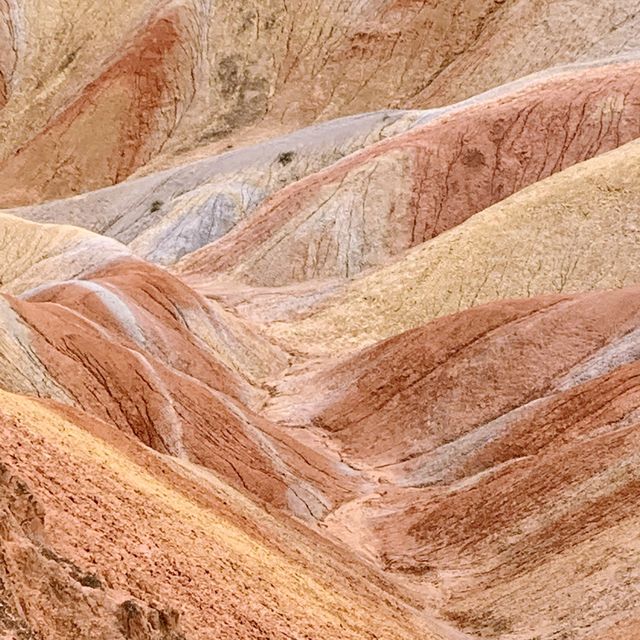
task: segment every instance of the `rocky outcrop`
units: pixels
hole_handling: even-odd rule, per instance
[[[14,473],[10,464],[0,461],[0,585],[0,634],[12,640],[51,639],[65,637],[135,640],[186,640],[180,628],[178,611],[144,603],[108,588],[98,574],[82,570],[78,565],[58,554],[52,547],[45,520],[46,513],[41,503],[22,480]]]

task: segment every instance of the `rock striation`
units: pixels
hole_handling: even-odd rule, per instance
[[[0,263],[0,638],[15,640],[640,640],[640,459],[640,74],[637,2],[505,0],[247,1],[0,0]]]
[[[638,46],[638,14],[634,0],[610,3],[566,0],[552,4],[527,0],[458,0],[448,3],[383,0],[372,4],[342,0],[313,5],[303,1],[257,0],[219,4],[198,0],[157,3],[145,0],[133,4],[122,0],[99,6],[90,0],[3,0],[0,6],[0,131],[0,206],[13,206],[60,198],[120,182],[151,163],[164,168],[199,146],[220,152],[225,146],[264,139],[275,131],[285,133],[317,121],[384,108],[422,108],[453,103],[522,76],[563,63],[601,58],[626,52]]]

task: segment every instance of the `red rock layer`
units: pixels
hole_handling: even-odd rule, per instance
[[[31,353],[42,365],[46,377],[66,392],[72,404],[132,435],[158,451],[186,458],[212,469],[235,485],[277,506],[300,512],[303,517],[320,517],[337,497],[348,494],[353,486],[325,456],[295,442],[247,407],[261,395],[223,359],[222,343],[210,345],[196,332],[210,326],[211,335],[229,339],[232,347],[239,345],[231,327],[215,326],[219,321],[201,298],[166,272],[133,259],[117,263],[86,281],[72,281],[33,292],[28,299],[6,298],[29,331]],[[264,357],[278,358],[276,350]],[[46,385],[38,391],[46,396]]]
[[[178,9],[156,15],[140,28],[136,36],[96,78],[86,85],[79,96],[48,122],[47,126],[0,165],[0,184],[3,188],[3,201],[18,200],[35,201],[54,198],[71,188],[71,193],[93,189],[123,180],[160,150],[177,124],[185,108],[175,96],[186,102],[195,89],[187,84],[189,76],[185,71],[193,66],[192,54],[184,47],[182,17]]]
[[[420,328],[396,336],[358,353],[295,385],[293,404],[287,411],[293,421],[305,417],[310,422],[331,432],[350,455],[374,465],[397,463],[433,450],[549,393],[559,378],[605,345],[625,335],[640,324],[640,289],[634,288],[572,297],[555,296],[493,303],[434,321]],[[282,402],[285,407],[290,398],[286,395]]]
[[[32,492],[45,514],[44,535],[33,546],[44,543],[49,549],[29,547],[27,555],[11,539],[5,547],[2,535],[8,521],[0,519],[0,555],[8,547],[10,562],[21,554],[25,561],[10,565],[10,593],[0,590],[0,604],[15,594],[22,599],[21,619],[43,640],[73,637],[85,640],[184,640],[174,625],[168,637],[160,635],[163,611],[175,623],[173,608],[180,611],[180,628],[189,640],[261,640],[265,638],[327,638],[333,640],[401,640],[434,638],[409,597],[378,573],[274,509],[265,510],[203,468],[154,452],[118,430],[82,412],[1,392],[0,433],[12,475],[18,475],[28,487],[23,503]],[[26,529],[31,523],[23,509],[13,511]],[[0,496],[0,514],[5,504]],[[10,528],[23,537],[9,521]]]
[[[255,285],[274,286],[315,277],[352,276],[364,268],[386,262],[391,256],[423,242],[463,222],[467,218],[523,188],[561,170],[624,144],[640,135],[640,64],[628,63],[590,69],[536,83],[518,92],[452,112],[416,129],[376,144],[278,192],[247,220],[222,239],[184,258],[178,268],[183,272],[207,273],[237,270],[239,276]]]
[[[220,3],[186,0],[158,15],[157,3],[114,0],[107,8],[84,0],[34,0],[26,5],[16,0],[2,0],[4,23],[18,35],[16,46],[4,51],[9,35],[0,31],[0,72],[5,102],[9,83],[18,101],[7,101],[7,142],[0,145],[0,157],[7,163],[0,171],[0,206],[17,206],[67,196],[121,180],[155,156],[159,166],[172,166],[178,156],[203,146],[216,153],[232,145],[254,142],[322,120],[384,108],[422,108],[452,103],[527,74],[576,60],[592,60],[628,51],[637,46],[638,16],[634,0],[619,0],[614,8],[603,2],[560,0],[550,8],[547,3],[527,0],[452,0],[448,3],[379,1],[365,4],[342,0],[311,4],[303,0],[255,0]],[[8,82],[16,57],[18,72]],[[125,32],[140,25],[137,36]],[[39,166],[45,156],[51,167]]]
[[[475,450],[459,469],[460,482],[444,487],[408,490],[379,504],[381,516],[374,516],[372,525],[379,539],[383,562],[391,569],[426,576],[448,576],[449,599],[446,605],[449,617],[465,630],[486,634],[545,631],[544,637],[553,637],[553,633],[571,633],[574,638],[597,636],[623,620],[640,621],[640,609],[637,597],[638,571],[635,562],[639,549],[631,531],[637,531],[640,483],[635,472],[640,435],[636,411],[640,402],[640,369],[636,361],[558,395],[536,407]],[[554,595],[547,593],[552,582]]]

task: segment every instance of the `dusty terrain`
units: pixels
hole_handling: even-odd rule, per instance
[[[3,36],[0,51],[0,94],[2,142],[0,146],[0,204],[7,206],[57,198],[119,182],[151,162],[157,167],[207,144],[211,153],[242,141],[254,141],[322,120],[384,108],[422,108],[450,104],[522,76],[563,63],[600,58],[633,50],[639,21],[637,4],[632,0],[612,4],[570,0],[549,4],[538,0],[457,0],[448,3],[381,0],[371,3],[336,0],[312,4],[301,0],[259,0],[212,3],[202,0],[111,2],[55,0],[3,0],[0,9]],[[301,92],[312,82],[314,90]]]
[[[499,0],[328,2],[256,0],[249,2],[0,0],[0,639],[5,640],[486,640],[640,640],[640,6],[635,2]]]

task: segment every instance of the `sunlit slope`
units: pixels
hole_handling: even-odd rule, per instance
[[[53,541],[59,542],[55,532],[50,530],[46,509],[10,461],[3,456],[0,462],[0,578],[2,585],[0,596],[0,635],[7,640],[23,640],[29,638],[53,638],[68,637],[107,640],[184,640],[180,625],[180,612],[155,600],[143,601],[122,590],[118,591],[106,585],[101,577],[59,553]]]
[[[360,151],[277,192],[240,225],[218,241],[183,259],[177,267],[182,272],[214,276],[218,270],[234,278],[254,286],[280,286],[314,278],[353,277],[366,268],[386,264],[395,255],[434,237],[523,188],[563,169],[629,142],[640,134],[640,64],[631,61],[577,69],[566,69],[542,78],[534,77],[464,104],[423,115],[412,129]]]
[[[97,572],[106,587],[127,592],[145,602],[151,597],[182,610],[182,627],[187,638],[304,638],[309,637],[402,639],[432,637],[409,606],[402,603],[387,585],[356,563],[340,560],[339,554],[320,541],[308,542],[296,527],[280,523],[215,478],[194,467],[182,467],[143,448],[105,425],[73,412],[64,417],[57,410],[2,392],[0,427],[13,470],[20,475],[43,504],[56,549],[88,571]],[[56,638],[56,630],[39,617],[37,609],[26,614],[43,638]]]
[[[414,249],[392,265],[364,274],[300,321],[274,323],[269,329],[272,334],[301,350],[325,352],[362,346],[424,323],[434,318],[494,300],[550,293],[565,293],[625,286],[637,282],[640,277],[639,263],[640,143],[632,142],[617,150],[575,166],[530,187],[472,217],[461,225]]]

